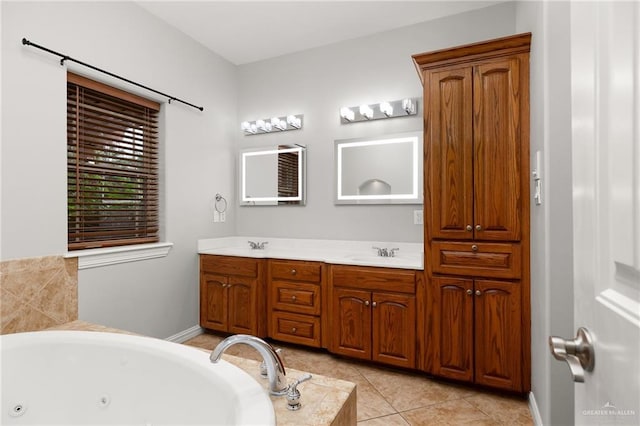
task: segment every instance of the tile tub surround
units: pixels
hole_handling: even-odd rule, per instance
[[[314,373],[312,379],[299,385],[298,389],[301,393],[302,408],[294,412],[287,409],[285,398],[271,396],[276,414],[277,425],[318,425],[336,426],[351,425],[356,424],[356,385],[350,382],[329,377]],[[266,391],[267,381],[259,376],[259,354],[253,349],[245,345],[235,345],[223,354],[223,359],[237,366],[245,371],[259,382],[264,384]],[[56,326],[51,328],[57,330],[71,330],[105,332],[112,332],[133,334],[125,331],[77,320],[70,323]],[[288,368],[285,363],[288,382],[300,377],[307,372],[292,368]],[[239,357],[231,354],[239,348],[244,348],[252,351],[255,359],[248,357]],[[214,347],[205,347],[197,345],[190,345],[210,352]],[[219,338],[216,343],[223,339]]]
[[[0,261],[0,324],[1,334],[31,331],[37,331],[76,320],[78,316],[78,277],[77,258],[66,259],[61,256],[49,256],[43,257]]]
[[[235,236],[222,238],[204,239],[198,241],[197,250],[199,254],[205,254],[262,258],[273,258],[295,260],[317,261],[326,263],[422,270],[423,266],[423,243],[418,243],[371,241],[325,240],[279,238],[248,236]],[[371,247],[390,248],[398,248],[396,256],[392,258],[377,256],[377,251]],[[259,242],[268,242],[263,249],[253,249],[249,247],[248,241]]]
[[[519,398],[481,391],[477,389],[430,378],[425,375],[392,368],[380,367],[334,356],[325,352],[292,345],[278,343],[274,346],[284,349],[281,355],[286,367],[338,378],[357,384],[357,414],[358,426],[383,425],[458,425],[463,424],[490,425],[532,425],[533,421],[526,400]],[[188,340],[184,344],[211,350],[225,337],[209,332]],[[238,357],[258,359],[258,354],[252,349],[242,344],[229,348],[227,353]],[[301,402],[305,403],[305,394],[303,390]]]

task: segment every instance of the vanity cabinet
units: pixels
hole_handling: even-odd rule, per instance
[[[264,260],[258,259],[227,256],[207,255],[200,255],[200,324],[203,328],[236,334],[249,334],[261,337],[266,337],[266,308],[264,286]]]
[[[268,323],[269,337],[277,340],[305,345],[313,347],[322,347],[321,309],[322,291],[324,279],[324,263],[314,262],[269,259],[268,268],[268,295],[269,319]]]
[[[530,390],[529,163],[529,54],[531,33],[412,56],[424,86],[424,178],[425,200],[425,267],[427,307],[423,317],[422,358],[419,366],[432,374],[523,393]]]
[[[342,266],[332,265],[329,286],[329,327],[331,331],[329,350],[337,354],[409,368],[415,368],[416,336],[416,271],[377,268]]]

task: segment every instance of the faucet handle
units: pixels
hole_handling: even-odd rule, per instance
[[[248,245],[249,244],[251,249],[255,249],[257,248],[257,244],[256,243],[252,241],[248,241]]]
[[[312,374],[306,374],[301,377],[297,379],[289,386],[288,391],[286,396],[287,402],[287,408],[292,411],[299,410],[301,406],[300,399],[301,395],[297,388],[299,384],[309,380],[312,378]]]
[[[268,377],[267,371],[267,367],[265,361],[263,360],[260,365],[260,373],[261,377],[266,378]],[[276,348],[278,349],[274,349],[275,353],[281,358],[282,348]]]
[[[382,256],[383,254],[383,250],[382,248],[373,246],[372,249],[373,249],[377,250],[377,254],[378,256]]]
[[[266,242],[263,242],[259,243],[258,248],[260,249],[264,249],[264,247],[266,244],[270,244],[269,243],[265,241]]]
[[[400,250],[399,248],[393,248],[389,249],[389,256],[391,257],[395,257],[396,252]]]

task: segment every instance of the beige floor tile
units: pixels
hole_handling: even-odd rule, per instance
[[[464,400],[452,400],[413,410],[407,411],[401,413],[402,417],[412,426],[443,425],[497,425],[497,423],[487,415]]]
[[[428,406],[450,400],[460,399],[471,394],[465,389],[459,386],[437,382],[419,373],[405,372],[371,368],[359,370],[365,377],[396,410],[400,412]]]
[[[485,413],[493,419],[502,424],[517,425],[532,425],[533,423],[527,400],[516,397],[511,397],[498,395],[490,393],[480,393],[472,397],[466,398],[466,400],[475,407]]]
[[[409,426],[409,425],[400,414],[393,414],[393,415],[375,418],[367,420],[362,421],[358,421],[358,426]]]

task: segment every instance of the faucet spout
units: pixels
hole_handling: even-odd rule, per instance
[[[280,358],[272,346],[260,338],[251,335],[240,334],[229,336],[218,344],[211,354],[210,359],[212,363],[216,363],[220,360],[223,353],[230,347],[236,344],[244,344],[252,347],[258,351],[264,360],[267,370],[267,375],[269,382],[269,392],[273,395],[283,395],[287,392],[288,388],[285,376],[286,374],[284,366]]]

